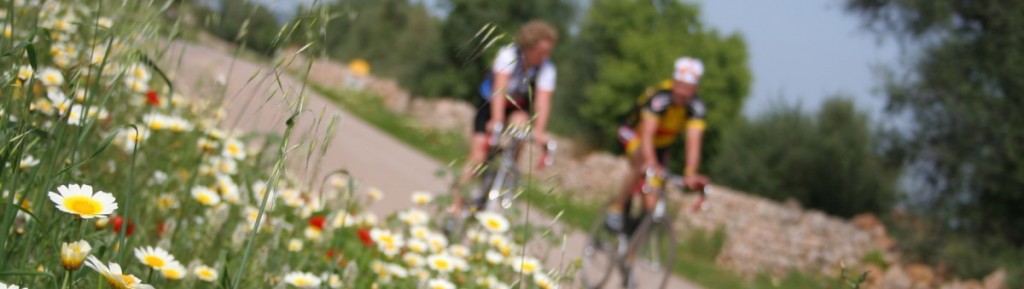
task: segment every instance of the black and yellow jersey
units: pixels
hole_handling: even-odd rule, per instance
[[[666,148],[674,143],[684,128],[694,128],[702,130],[706,129],[706,111],[705,106],[700,96],[696,95],[686,103],[680,104],[673,103],[672,88],[672,81],[664,81],[659,86],[649,89],[642,95],[638,99],[635,107],[626,120],[624,125],[638,132],[641,116],[646,114],[658,118],[658,126],[654,138],[654,144],[656,148]]]

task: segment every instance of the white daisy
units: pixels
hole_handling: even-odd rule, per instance
[[[57,187],[59,193],[49,192],[49,197],[56,205],[59,210],[75,215],[84,219],[99,217],[108,215],[118,208],[118,206],[112,194],[100,191],[93,192],[93,188],[88,185],[69,184],[69,185]]]
[[[216,189],[219,194],[224,201],[234,204],[238,204],[241,203],[241,196],[240,191],[237,185],[229,176],[223,175],[216,175]]]
[[[334,289],[338,289],[342,287],[343,286],[343,282],[341,278],[336,274],[328,273],[324,273],[320,275],[321,280],[328,282],[328,287]]]
[[[23,82],[26,82],[35,75],[34,69],[30,66],[28,65],[23,65],[19,67],[17,75],[17,79]]]
[[[215,282],[218,278],[218,274],[216,270],[208,266],[204,265],[200,265],[193,269],[193,273],[201,280],[209,282]]]
[[[135,257],[143,264],[154,269],[160,270],[165,266],[175,261],[175,258],[170,253],[163,249],[156,247],[144,247],[134,249]]]
[[[455,244],[455,245],[450,246],[448,251],[452,255],[459,258],[467,258],[470,254],[471,253],[469,248],[463,245],[459,244]]]
[[[151,74],[149,70],[145,65],[138,63],[129,65],[126,72],[126,76],[137,79],[142,81],[147,82],[151,79]]]
[[[371,187],[367,192],[367,196],[373,201],[378,201],[382,199],[383,197],[383,192],[375,187]]]
[[[303,243],[301,239],[290,239],[288,245],[287,244],[288,251],[293,252],[297,252],[301,251],[303,247]]]
[[[342,210],[336,213],[332,220],[332,226],[336,228],[340,228],[349,227],[355,224],[357,220],[356,216],[352,215],[347,212]]]
[[[446,237],[442,234],[436,233],[432,233],[427,240],[429,247],[435,252],[440,252],[444,250],[448,245],[448,241]]]
[[[422,254],[427,252],[428,247],[426,243],[419,239],[413,239],[407,242],[407,248],[411,251],[413,252]]]
[[[449,273],[455,270],[456,266],[455,261],[453,257],[447,254],[435,254],[427,257],[427,263],[430,268],[436,271],[443,273]]]
[[[493,212],[480,212],[475,215],[480,224],[487,230],[492,233],[497,234],[505,233],[510,227],[509,223],[507,219],[501,215]]]
[[[413,202],[414,203],[420,205],[425,205],[429,203],[433,200],[433,195],[428,192],[420,191],[418,192],[414,192],[411,197]]]
[[[413,208],[402,212],[398,213],[398,219],[411,226],[424,225],[429,221],[429,215],[424,211],[417,209]]]
[[[160,271],[163,277],[169,280],[181,280],[185,278],[187,274],[187,269],[181,263],[177,261],[173,261],[163,267]]]
[[[40,70],[40,72],[37,76],[39,80],[44,86],[49,87],[53,87],[61,85],[64,83],[64,78],[62,73],[58,70],[54,68],[50,67],[45,67]]]
[[[512,265],[516,272],[521,272],[525,274],[532,274],[541,270],[541,266],[540,262],[536,259],[531,257],[518,257],[514,259]]]
[[[123,273],[119,264],[111,262],[109,266],[104,264],[94,256],[89,256],[86,260],[85,265],[101,274],[111,287],[118,289],[152,289],[153,287],[146,284],[142,284],[140,279],[133,275]]]
[[[202,204],[208,206],[215,206],[219,204],[221,200],[217,193],[210,189],[206,187],[200,186],[192,188],[191,193],[194,198]]]
[[[99,17],[97,20],[97,25],[101,27],[108,28],[108,29],[112,27],[113,23],[113,22],[110,18],[104,17]]]
[[[89,255],[92,249],[89,243],[83,239],[76,242],[66,243],[62,243],[61,251],[61,263],[64,268],[70,271],[74,271],[80,268],[85,260]]]
[[[416,268],[424,266],[426,261],[425,260],[421,255],[414,253],[410,252],[403,255],[403,260],[408,267]]]
[[[126,87],[131,91],[135,93],[139,93],[139,94],[147,92],[149,89],[148,83],[146,81],[142,80],[132,77],[125,77],[123,81]]]
[[[549,276],[542,272],[538,272],[532,276],[534,276],[534,281],[537,286],[542,289],[558,289],[558,284],[552,280]]]
[[[228,138],[224,143],[224,147],[222,153],[223,156],[233,158],[237,160],[244,160],[246,157],[245,144],[235,138]]]
[[[40,160],[37,159],[30,155],[21,160],[19,163],[19,169],[21,170],[25,170],[31,167],[33,167],[39,164]]]
[[[145,123],[149,129],[154,131],[158,131],[166,129],[169,127],[170,120],[167,116],[157,113],[149,113],[143,117],[143,123]]]
[[[487,262],[493,265],[501,264],[504,260],[504,255],[496,251],[492,250],[488,250],[485,254],[485,258]]]
[[[292,272],[284,275],[284,282],[293,286],[297,288],[318,288],[323,281],[317,276],[313,274],[304,272]]]
[[[443,279],[432,279],[428,281],[427,286],[428,289],[454,289],[456,288],[454,284],[453,285],[450,281]]]

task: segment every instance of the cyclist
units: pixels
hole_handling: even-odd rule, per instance
[[[493,129],[502,126],[506,123],[521,125],[530,122],[531,114],[535,113],[532,130],[534,141],[539,144],[546,144],[548,139],[545,133],[550,112],[552,95],[555,89],[556,77],[556,68],[549,58],[555,46],[558,36],[557,29],[542,20],[533,20],[523,25],[516,35],[514,44],[501,48],[496,57],[489,75],[479,89],[483,99],[475,116],[473,133],[470,140],[470,154],[462,174],[455,184],[456,191],[472,178],[474,169],[485,161],[488,145],[488,133]],[[456,192],[453,209],[457,209],[461,202],[461,195]]]
[[[688,57],[681,57],[674,62],[673,79],[664,81],[658,87],[649,89],[638,99],[637,104],[618,131],[618,137],[630,161],[630,169],[619,194],[607,209],[606,226],[612,230],[621,231],[624,226],[624,208],[647,169],[663,170],[668,156],[668,147],[675,143],[680,132],[685,130],[685,164],[683,183],[688,188],[697,188],[700,184],[707,183],[707,178],[698,174],[703,133],[706,127],[705,118],[705,105],[696,92],[699,81],[703,73],[703,65],[700,60]],[[644,207],[651,210],[657,200],[654,194],[644,197]]]

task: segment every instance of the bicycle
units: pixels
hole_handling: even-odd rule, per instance
[[[505,131],[500,124],[492,130],[489,142],[490,149],[488,153],[483,171],[480,175],[480,182],[471,193],[469,198],[459,207],[463,209],[451,213],[444,227],[450,240],[459,240],[465,228],[466,221],[473,213],[484,210],[489,211],[500,212],[510,208],[518,189],[521,173],[517,164],[517,157],[523,144],[532,140],[532,136],[529,127],[523,128],[511,127]],[[553,164],[553,154],[557,147],[556,141],[548,141],[545,145],[538,168],[542,168]],[[504,141],[501,136],[505,136]]]
[[[589,240],[583,249],[583,259],[579,273],[582,285],[587,289],[603,288],[611,278],[613,268],[617,268],[621,281],[621,286],[628,288],[635,288],[637,284],[635,271],[636,265],[649,272],[640,272],[653,282],[649,288],[666,288],[678,247],[678,243],[672,224],[673,217],[668,211],[666,184],[671,183],[685,190],[681,176],[670,174],[666,175],[657,173],[652,169],[645,171],[643,180],[637,184],[624,213],[626,219],[624,229],[617,233],[606,226],[602,217],[592,226]],[[705,200],[712,187],[705,182],[693,191],[700,193],[699,200],[692,209],[695,211],[708,209]],[[642,205],[632,206],[643,203],[644,194],[656,194],[658,200],[650,211]]]

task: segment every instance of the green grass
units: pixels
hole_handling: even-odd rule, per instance
[[[380,97],[370,93],[333,89],[311,83],[313,89],[343,107],[348,111],[409,145],[434,158],[444,162],[457,162],[464,157],[468,149],[465,138],[455,132],[431,130],[417,126],[411,117],[395,113],[387,108]],[[676,274],[707,288],[757,289],[762,288],[834,288],[826,278],[799,273],[792,273],[782,278],[763,276],[747,279],[719,267],[715,264],[715,258],[725,239],[724,232],[699,232],[690,235],[681,245],[674,270]],[[559,220],[581,230],[588,231],[594,221],[601,216],[600,203],[583,203],[570,197],[571,194],[555,191],[543,191],[538,187],[531,185],[525,194],[521,195],[521,199],[553,216],[558,216]]]

